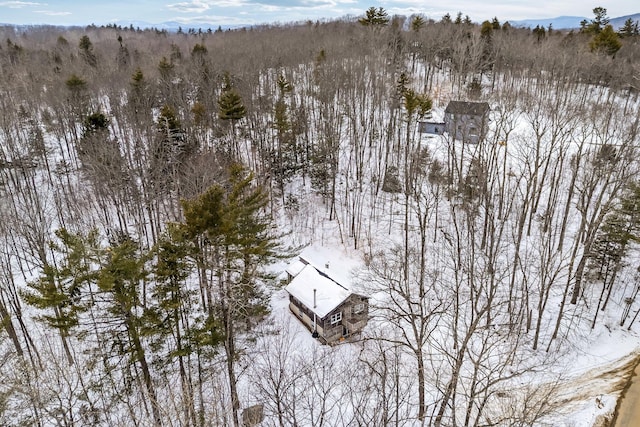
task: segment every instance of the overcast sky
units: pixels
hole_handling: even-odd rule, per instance
[[[0,23],[19,24],[82,25],[94,24],[98,25],[126,21],[140,21],[155,24],[172,21],[197,28],[199,24],[226,25],[248,25],[264,23],[285,23],[289,22],[362,15],[367,8],[372,6],[385,8],[390,15],[397,14],[405,15],[422,14],[437,20],[449,12],[453,17],[459,11],[471,17],[475,23],[497,16],[500,21],[568,16],[593,17],[592,8],[599,6],[605,7],[610,18],[639,13],[640,5],[636,0],[615,0],[597,3],[581,0],[455,0],[431,2],[427,0],[392,0],[380,1],[348,0],[161,0],[114,0],[106,1],[86,0],[12,1],[0,0]]]

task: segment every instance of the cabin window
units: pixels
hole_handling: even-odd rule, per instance
[[[334,325],[339,323],[342,319],[342,312],[337,312],[330,317],[330,321],[331,325]]]
[[[364,312],[364,303],[358,303],[354,305],[353,309],[353,313],[356,314],[362,314],[360,313]]]

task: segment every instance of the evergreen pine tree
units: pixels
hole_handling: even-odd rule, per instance
[[[51,249],[59,259],[55,265],[45,265],[41,275],[37,280],[27,283],[27,288],[21,293],[25,302],[43,311],[36,319],[59,331],[62,341],[64,350],[70,364],[74,362],[70,351],[68,342],[73,330],[79,325],[79,315],[87,308],[83,301],[83,296],[86,292],[85,286],[93,280],[95,271],[92,266],[97,260],[90,248],[95,245],[97,234],[94,230],[86,236],[82,236],[71,233],[64,229],[60,229],[55,232],[58,242],[50,242]]]
[[[246,109],[238,92],[233,88],[229,88],[223,92],[218,102],[219,110],[219,118],[223,120],[229,120],[233,122],[237,121],[245,117],[246,113]]]
[[[371,6],[365,13],[365,17],[359,19],[358,21],[361,25],[374,27],[374,28],[386,26],[389,22],[389,18],[387,13],[382,7],[376,8]]]
[[[589,44],[589,46],[592,52],[596,52],[603,53],[610,56],[614,56],[616,53],[622,46],[618,36],[611,25],[606,25],[603,30],[597,33],[593,38]]]
[[[80,54],[88,65],[95,67],[97,66],[97,60],[96,56],[94,52],[92,43],[87,35],[83,35],[80,40],[79,43]]]
[[[290,109],[287,97],[294,90],[292,85],[282,74],[278,79],[277,83],[279,95],[274,107],[273,125],[275,132],[276,143],[274,148],[271,152],[271,171],[284,198],[284,186],[290,179],[302,166],[300,159],[302,155],[297,143],[297,137],[292,124]]]
[[[419,32],[426,25],[426,21],[425,20],[422,16],[418,15],[412,19],[411,23],[411,27],[412,31],[417,32]]]
[[[183,235],[191,241],[202,284],[209,318],[216,321],[209,324],[219,325],[224,345],[232,404],[234,424],[238,425],[238,413],[240,405],[237,389],[237,376],[235,363],[238,353],[237,347],[240,333],[247,331],[268,312],[267,300],[261,282],[269,277],[261,269],[277,257],[277,239],[272,233],[271,220],[264,211],[268,201],[266,192],[262,188],[253,186],[253,176],[237,163],[230,167],[228,185],[214,185],[198,198],[182,202],[185,220],[180,226]],[[213,330],[210,336],[216,336],[219,331]]]
[[[153,97],[149,96],[150,87],[141,69],[137,68],[134,72],[131,77],[127,99],[129,106],[133,110],[133,114],[137,120],[141,120],[145,119],[150,120],[152,101]]]
[[[148,273],[145,266],[148,256],[140,247],[138,243],[126,234],[118,234],[111,239],[110,246],[101,251],[101,260],[96,279],[97,290],[102,294],[107,318],[111,326],[111,332],[108,336],[113,340],[112,347],[119,348],[135,363],[142,373],[142,380],[150,402],[155,426],[162,426],[161,410],[142,338],[144,329],[144,306],[142,287],[147,279]]]
[[[218,117],[222,120],[231,122],[231,141],[232,149],[230,154],[234,157],[239,156],[239,149],[236,138],[236,123],[246,116],[246,109],[239,94],[231,84],[231,79],[229,75],[225,75],[224,86],[223,91],[218,101],[218,108],[219,106]]]
[[[631,18],[628,18],[618,32],[618,35],[622,38],[626,38],[635,36],[640,35],[639,21],[634,22]]]
[[[69,92],[69,96],[68,100],[75,119],[82,123],[82,121],[87,112],[87,106],[88,102],[87,97],[87,82],[75,74],[73,74],[64,82]],[[74,125],[71,129],[74,135],[76,141],[78,137],[75,126]]]

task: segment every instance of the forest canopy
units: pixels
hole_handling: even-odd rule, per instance
[[[0,425],[241,425],[242,410],[258,404],[268,425],[314,425],[319,418],[331,425],[479,425],[490,419],[494,425],[541,424],[560,417],[553,388],[540,386],[558,366],[576,356],[593,331],[635,329],[640,306],[636,284],[640,205],[638,150],[640,47],[637,21],[614,31],[602,7],[576,31],[516,27],[497,18],[477,24],[461,13],[435,20],[422,15],[396,16],[373,6],[359,17],[222,31],[138,29],[131,27],[0,27],[0,278]],[[289,314],[280,275],[297,248],[319,244],[361,262],[352,279],[371,299],[371,319],[362,336],[343,346],[319,346]],[[426,123],[439,124],[450,101],[486,103],[490,108],[488,127],[476,144],[461,141],[448,132],[426,135]]]

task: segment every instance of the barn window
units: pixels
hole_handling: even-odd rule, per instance
[[[334,325],[342,321],[342,312],[338,312],[334,314],[333,314],[330,319],[331,324]]]

